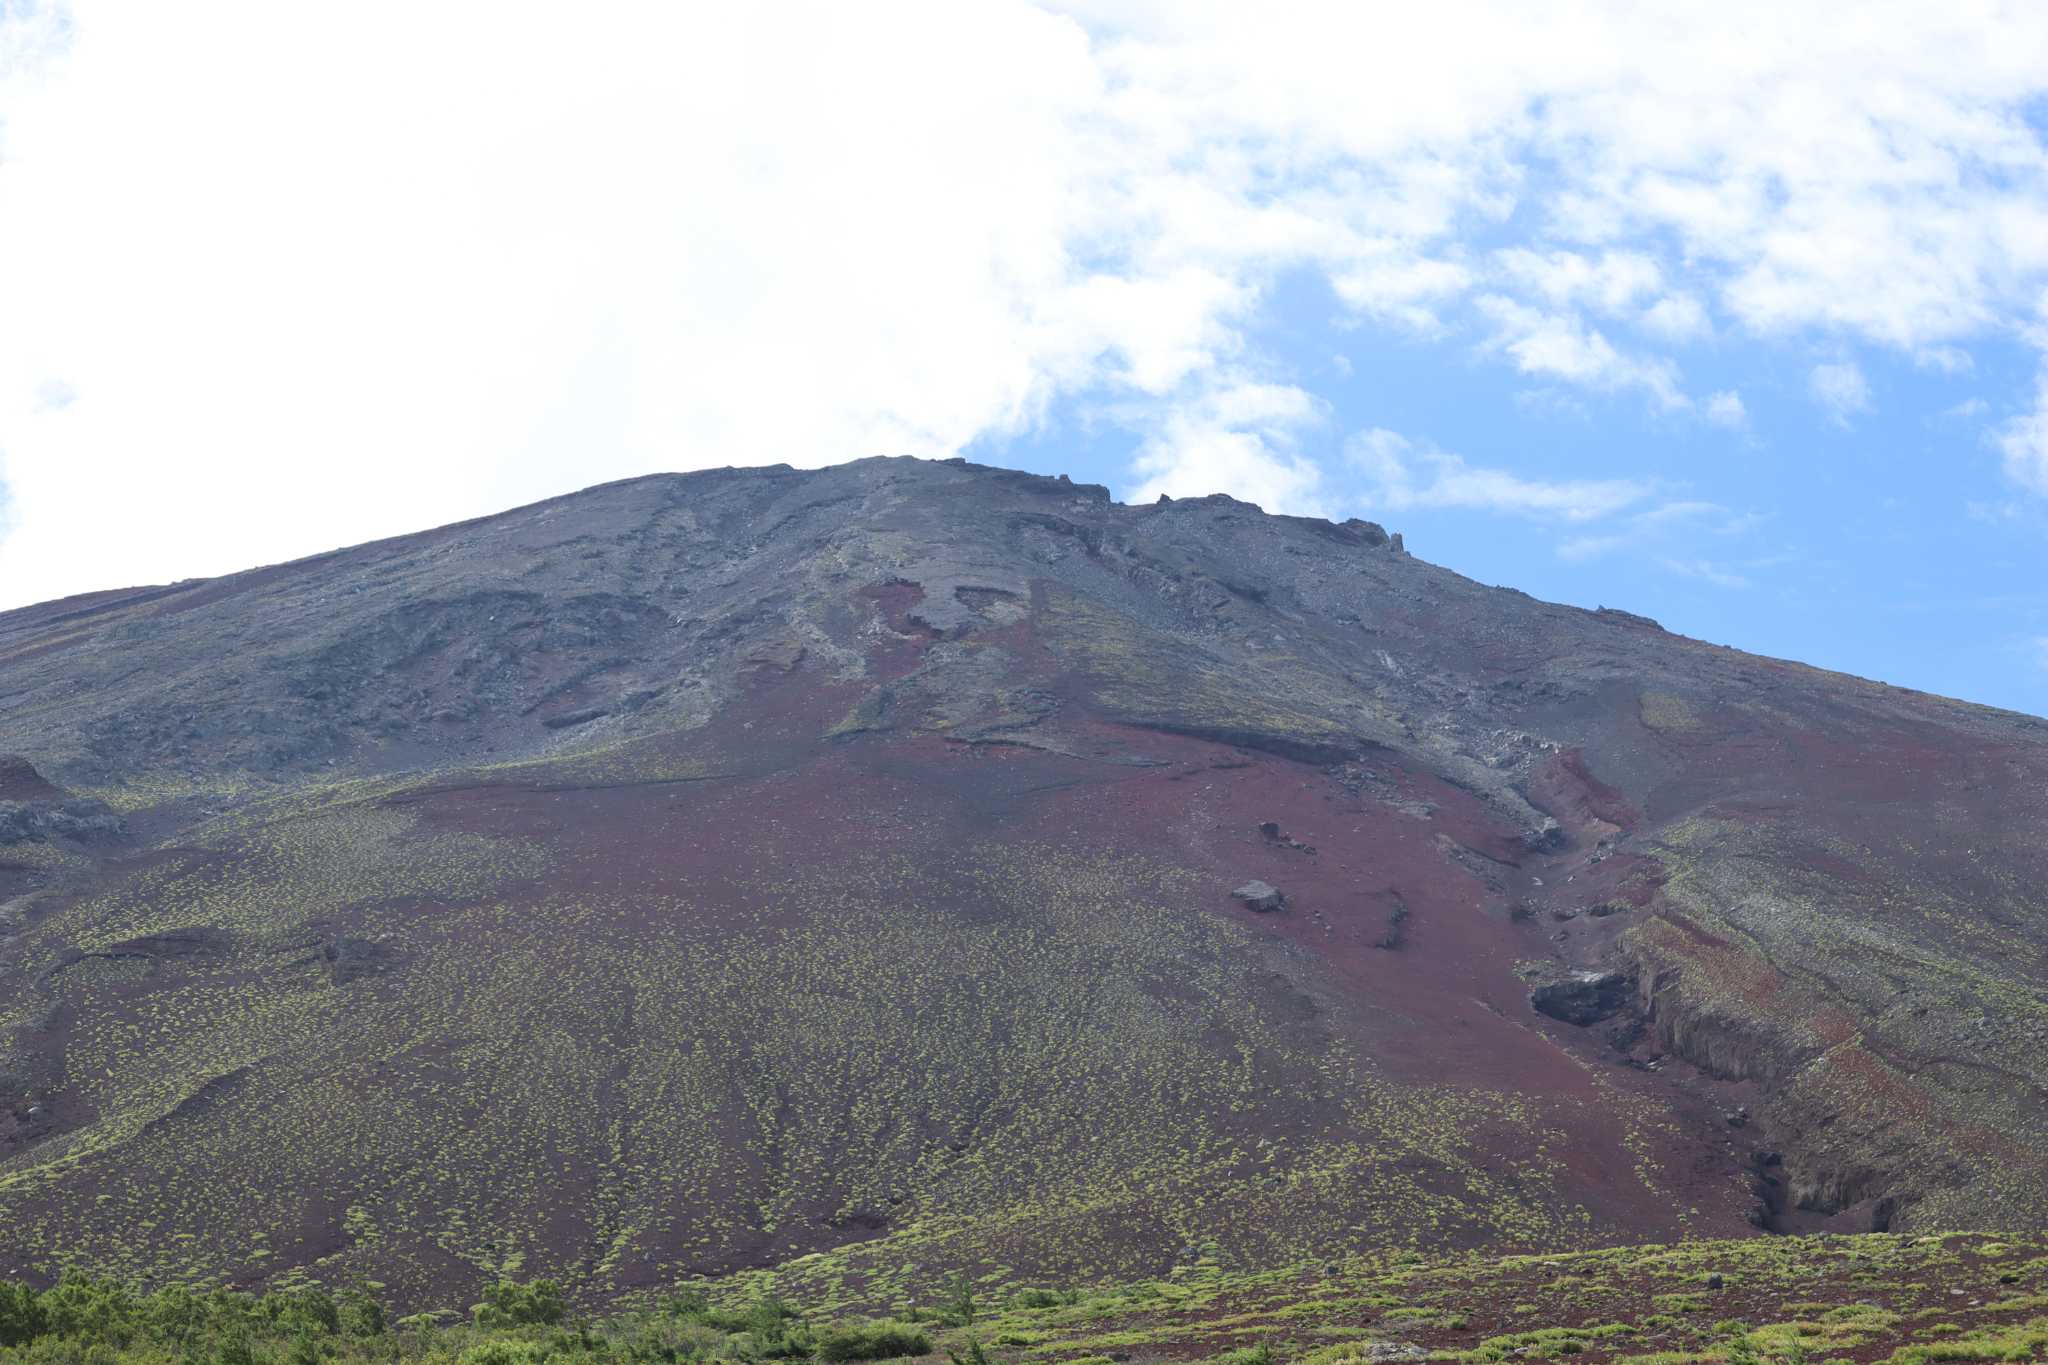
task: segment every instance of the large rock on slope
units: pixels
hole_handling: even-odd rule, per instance
[[[62,791],[44,778],[29,759],[21,755],[0,753],[0,802],[25,802],[54,800],[63,796]]]
[[[1232,892],[1232,896],[1252,911],[1265,913],[1277,911],[1283,907],[1286,899],[1281,892],[1264,881],[1254,880],[1244,884]]]
[[[1583,970],[1565,973],[1561,978],[1538,985],[1530,992],[1530,1002],[1537,1012],[1573,1025],[1585,1026],[1611,1018],[1629,1005],[1634,991],[1634,982],[1622,972]]]

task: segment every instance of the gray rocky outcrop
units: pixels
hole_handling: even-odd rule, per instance
[[[1576,971],[1557,979],[1536,985],[1530,992],[1531,1005],[1541,1014],[1578,1026],[1587,1026],[1612,1017],[1628,1006],[1634,994],[1634,981],[1623,973],[1612,971]]]
[[[1285,904],[1285,894],[1264,881],[1254,880],[1244,884],[1232,892],[1233,897],[1255,912],[1271,912],[1280,910]]]

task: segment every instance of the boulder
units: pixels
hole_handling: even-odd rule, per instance
[[[96,801],[24,802],[0,800],[0,846],[47,841],[55,837],[86,840],[123,833],[126,828],[121,818]]]
[[[1624,973],[1610,971],[1577,971],[1559,979],[1536,986],[1530,993],[1531,1004],[1540,1014],[1579,1026],[1586,1026],[1610,1018],[1628,1006],[1634,993],[1634,981]]]
[[[1231,894],[1255,912],[1270,912],[1282,909],[1286,898],[1279,890],[1262,881],[1254,880],[1239,887]]]

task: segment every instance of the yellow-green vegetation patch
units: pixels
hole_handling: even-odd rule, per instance
[[[1069,665],[1090,680],[1097,704],[1110,714],[1135,723],[1183,731],[1221,733],[1303,750],[1350,748],[1356,744],[1353,728],[1338,717],[1356,714],[1371,698],[1337,679],[1326,691],[1315,691],[1316,671],[1284,667],[1289,660],[1279,655],[1262,663],[1241,661],[1227,668],[1206,652],[1189,646],[1166,633],[1136,626],[1128,617],[1080,594],[1048,588],[1041,627],[1044,639]]]
[[[310,1279],[260,1298],[173,1287],[142,1298],[111,1282],[76,1279],[42,1296],[0,1284],[0,1350],[31,1346],[34,1360],[90,1358],[118,1365],[183,1357],[246,1358],[369,1361],[849,1361],[915,1356],[967,1365],[1108,1365],[1138,1359],[1227,1362],[1231,1365],[1391,1365],[1395,1362],[1625,1361],[1643,1365],[1810,1365],[1851,1359],[1921,1365],[1942,1361],[2039,1361],[2048,1350],[2048,1316],[2015,1321],[1979,1300],[2001,1265],[1971,1238],[1914,1240],[1870,1236],[1721,1242],[1538,1258],[1473,1258],[1397,1267],[1389,1256],[1262,1271],[1193,1266],[1173,1277],[1053,1291],[954,1274],[928,1306],[862,1312],[767,1294],[737,1279],[688,1287],[626,1305],[577,1304],[551,1282],[496,1282],[471,1309],[441,1307],[398,1317],[373,1285],[335,1290]],[[1644,1302],[1717,1266],[1716,1315],[1665,1320],[1599,1315],[1580,1292],[1589,1279],[1611,1292],[1598,1298]],[[1431,1298],[1433,1307],[1377,1302],[1404,1287]],[[1922,1326],[1903,1308],[1939,1301],[1944,1316]],[[1885,1269],[1881,1290],[1858,1286],[1871,1264]]]
[[[1699,729],[1701,723],[1693,706],[1684,698],[1673,693],[1655,690],[1645,690],[1640,696],[1638,706],[1640,719],[1643,725],[1652,730],[1672,734],[1690,733]]]
[[[1568,1243],[1588,1233],[1584,1211],[1557,1207],[1553,1165],[1534,1159],[1511,1182],[1476,1165],[1467,1134],[1484,1124],[1541,1134],[1541,1119],[1514,1096],[1392,1083],[1312,1026],[1242,925],[1179,908],[1198,888],[1170,865],[1028,844],[965,848],[942,882],[926,866],[881,854],[757,884],[751,906],[704,905],[686,885],[548,893],[539,878],[558,869],[535,845],[434,827],[373,783],[297,795],[275,823],[220,824],[202,848],[168,851],[36,926],[51,998],[69,1010],[63,1065],[92,1117],[0,1167],[0,1208],[31,1265],[74,1259],[150,1279],[359,1275],[417,1288],[460,1266],[479,1276],[553,1271],[595,1292],[644,1281],[649,1260],[716,1265],[738,1245],[774,1261],[753,1287],[829,1308],[913,1301],[949,1266],[1000,1280],[1039,1266],[1077,1283],[1141,1274],[1164,1243],[1239,1267],[1329,1255],[1364,1241],[1463,1239]],[[101,952],[205,931],[212,936],[61,967],[60,952]]]

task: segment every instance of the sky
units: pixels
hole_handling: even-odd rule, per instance
[[[1455,3],[1401,6],[999,1],[728,6],[364,0],[347,6],[229,0],[0,0],[0,609],[89,590],[216,574],[448,522],[636,473],[753,464],[821,465],[872,454],[966,457],[1104,483],[1125,501],[1226,492],[1274,511],[1380,520],[1426,560],[1556,601],[1628,608],[1691,636],[2038,714],[2048,713],[2048,5]]]

